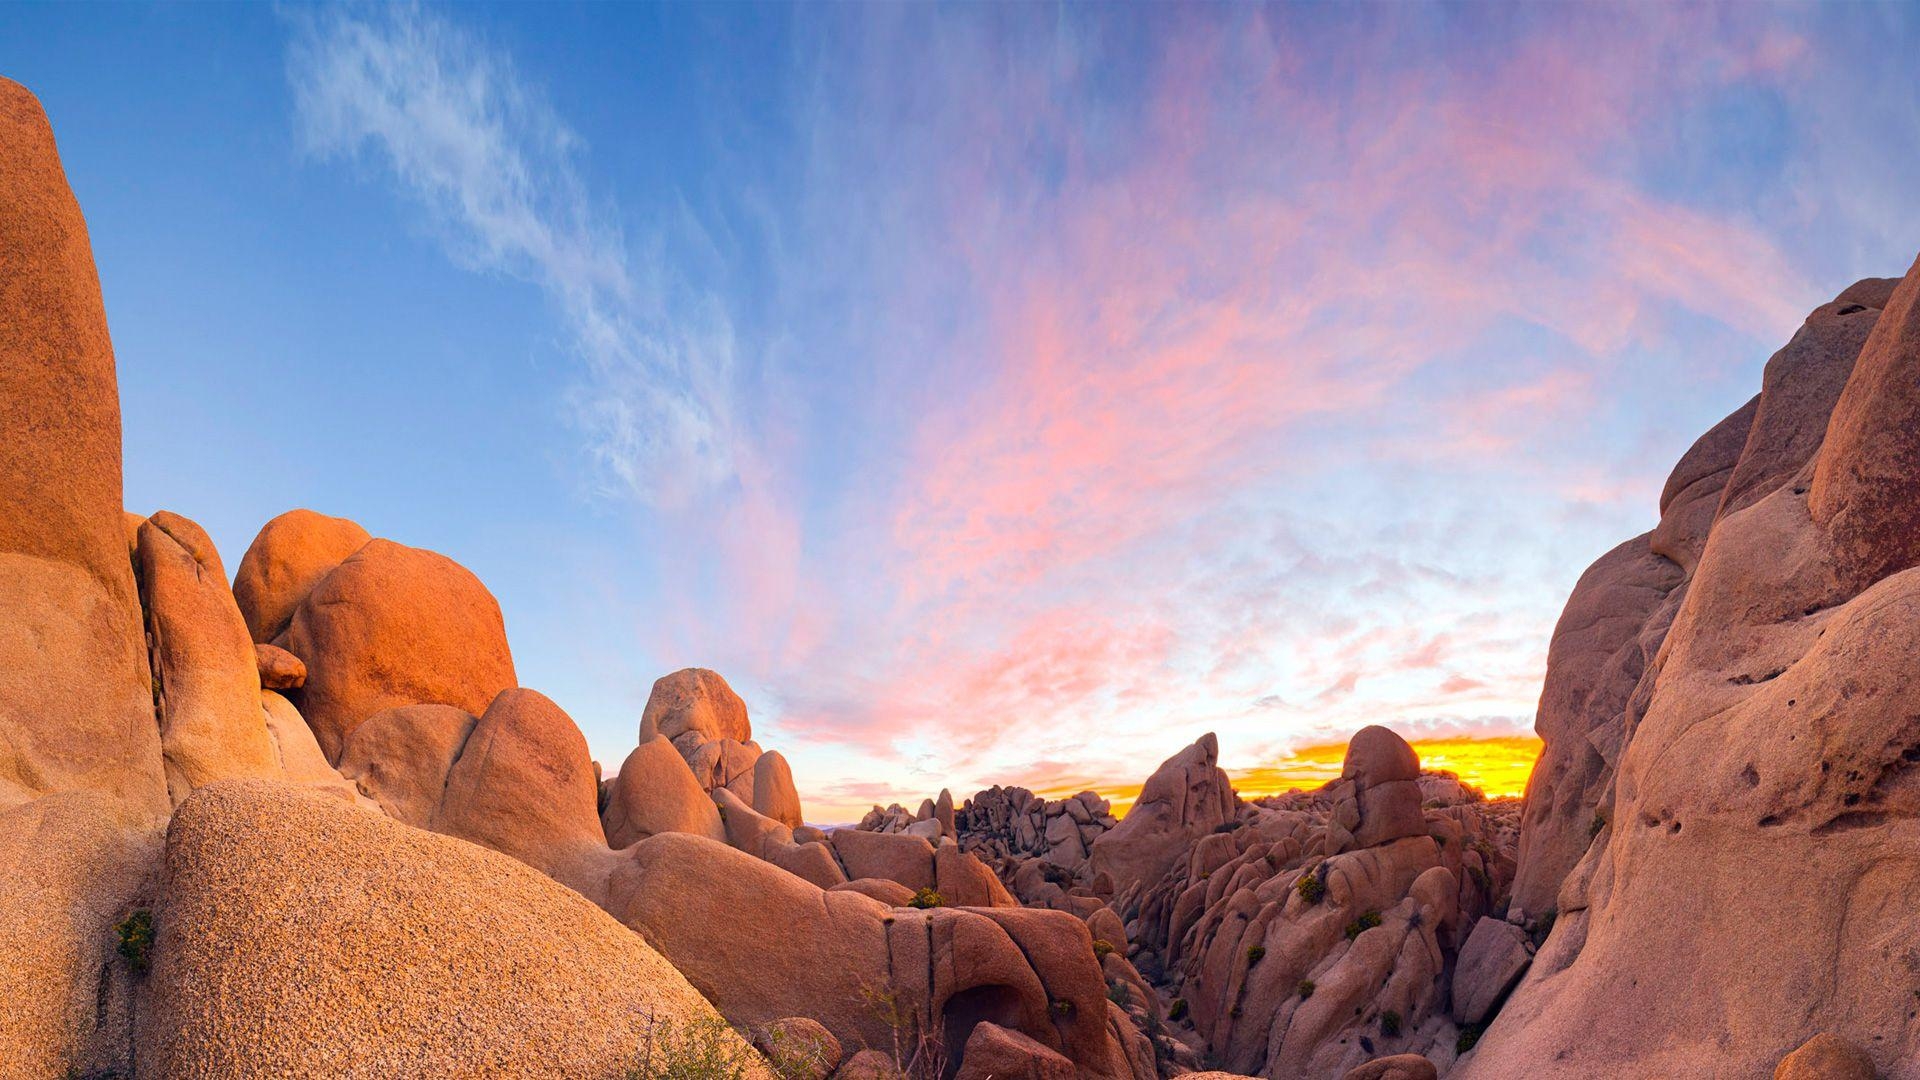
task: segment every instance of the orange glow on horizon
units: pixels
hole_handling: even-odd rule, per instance
[[[1535,736],[1494,736],[1490,737],[1459,737],[1410,741],[1425,769],[1452,772],[1464,782],[1482,790],[1488,798],[1520,797],[1544,744]],[[1226,770],[1235,790],[1244,798],[1257,798],[1292,790],[1316,788],[1340,776],[1346,750],[1345,742],[1303,747],[1271,765]],[[1143,782],[1105,783],[1068,780],[1031,789],[1045,799],[1061,799],[1092,788],[1111,802],[1115,816],[1122,816],[1138,797]]]

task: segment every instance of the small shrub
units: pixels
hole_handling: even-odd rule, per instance
[[[1589,836],[1590,840],[1597,837],[1607,824],[1604,814],[1596,813],[1589,826]]]
[[[152,912],[145,909],[135,911],[115,926],[119,954],[128,961],[130,967],[136,974],[145,974],[151,967],[151,951],[155,938],[155,927]]]
[[[1301,979],[1297,986],[1298,995],[1303,1000],[1311,998],[1317,987],[1315,982],[1310,979]]]
[[[1246,954],[1248,965],[1251,966],[1260,962],[1263,958],[1266,952],[1263,946],[1256,945],[1248,947]]]
[[[1107,997],[1111,1002],[1124,1008],[1130,1004],[1132,997],[1129,987],[1123,982],[1119,980],[1115,980],[1109,983]]]
[[[671,1020],[650,1018],[643,1036],[639,1064],[627,1073],[627,1080],[746,1080],[754,1055],[723,1020],[716,1016],[705,1016],[677,1025]]]
[[[1063,999],[1051,1000],[1050,1007],[1055,1014],[1063,1017],[1072,1015],[1075,1010],[1074,1002]]]
[[[1387,1037],[1396,1037],[1401,1033],[1402,1016],[1396,1011],[1388,1010],[1382,1012],[1379,1017],[1382,1034]]]
[[[1170,1004],[1168,1011],[1168,1018],[1173,1021],[1180,1021],[1187,1016],[1189,1008],[1188,1002],[1182,997],[1177,997]]]
[[[1468,867],[1469,873],[1478,888],[1484,891],[1490,891],[1492,887],[1492,881],[1485,869],[1477,865]]]
[[[908,902],[908,906],[918,909],[929,909],[941,907],[945,905],[944,897],[930,887],[922,887],[916,891],[912,898]]]
[[[1456,1054],[1464,1054],[1474,1048],[1485,1029],[1485,1024],[1467,1024],[1460,1029],[1456,1042]]]
[[[1095,939],[1092,944],[1093,951],[1097,958],[1102,959],[1111,954],[1115,951],[1115,947],[1109,942],[1104,939]]]
[[[1296,886],[1296,892],[1307,904],[1318,904],[1324,899],[1326,892],[1326,886],[1316,873],[1310,871],[1302,875]]]
[[[1362,933],[1366,930],[1380,926],[1382,919],[1379,912],[1370,910],[1364,913],[1346,927],[1345,934],[1349,941],[1355,940]]]

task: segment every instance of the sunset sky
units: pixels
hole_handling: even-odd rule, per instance
[[[630,750],[651,680],[688,664],[721,670],[748,701],[760,742],[789,755],[811,820],[847,821],[867,805],[998,783],[1129,793],[1155,764],[1210,729],[1246,791],[1311,781],[1359,725],[1386,723],[1503,788],[1538,695],[1549,631],[1576,576],[1597,554],[1652,524],[1664,475],[1694,437],[1757,390],[1761,366],[1810,309],[1858,277],[1902,272],[1920,236],[1920,7],[1388,5],[1143,6],[0,7],[0,71],[41,95],[90,226],[120,365],[129,507],[180,511],[209,527],[231,569],[267,517],[305,505],[462,561],[501,599],[521,680],[565,706],[610,769]]]

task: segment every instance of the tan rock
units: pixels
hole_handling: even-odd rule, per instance
[[[951,838],[943,838],[934,853],[934,888],[950,905],[981,907],[1015,907],[1019,906],[993,871],[972,854],[962,851]]]
[[[867,896],[889,907],[905,907],[914,898],[914,891],[899,883],[888,879],[872,878],[859,878],[829,887],[830,891],[848,891]]]
[[[1660,502],[1661,519],[1649,536],[1649,548],[1653,553],[1669,559],[1687,573],[1695,566],[1721,504],[1727,483],[1748,444],[1762,397],[1757,395],[1696,440],[1671,473]]]
[[[517,684],[498,603],[476,577],[443,555],[373,539],[319,581],[296,610],[286,634],[277,641],[307,664],[309,678],[295,700],[329,758],[338,761],[343,740],[355,727],[385,709],[414,704],[444,704],[481,714],[498,693]]]
[[[1683,579],[1677,564],[1650,551],[1647,535],[1622,543],[1595,562],[1579,579],[1553,632],[1535,725],[1546,745],[1528,781],[1513,899],[1521,908],[1536,913],[1555,907],[1561,885],[1595,837],[1593,825],[1624,739],[1626,708],[1667,628],[1655,615]]]
[[[1774,1080],[1875,1080],[1876,1072],[1872,1061],[1862,1050],[1843,1039],[1826,1031],[1816,1035],[1782,1060],[1774,1072]]]
[[[702,741],[724,738],[743,743],[751,740],[751,729],[744,703],[719,674],[706,669],[688,668],[662,677],[656,681],[643,715],[640,742],[645,742],[654,732],[672,741],[689,732],[699,733]]]
[[[1211,732],[1162,764],[1147,780],[1135,805],[1118,826],[1097,838],[1089,855],[1094,872],[1109,874],[1117,894],[1135,885],[1150,884],[1164,875],[1187,846],[1233,816],[1235,798],[1224,772],[1217,767],[1218,742]]]
[[[839,829],[829,834],[829,842],[850,879],[883,878],[896,881],[912,890],[935,887],[934,846],[923,838],[904,834],[889,834],[866,832],[854,829]]]
[[[906,1075],[890,1055],[874,1049],[864,1049],[850,1056],[834,1074],[835,1080],[906,1080]]]
[[[130,1070],[135,979],[126,962],[116,956],[114,925],[148,903],[152,877],[157,877],[160,837],[157,824],[124,820],[129,809],[106,793],[83,790],[51,795],[0,812],[0,959],[0,1072],[10,1077],[56,1077]]]
[[[306,677],[306,666],[296,656],[276,646],[268,644],[254,644],[254,651],[259,684],[263,689],[274,690],[297,689],[304,685]]]
[[[1354,1068],[1345,1073],[1343,1080],[1436,1080],[1438,1074],[1435,1066],[1428,1058],[1415,1054],[1400,1054],[1376,1059]]]
[[[254,642],[273,642],[285,631],[298,607],[321,580],[373,538],[362,527],[348,519],[326,516],[307,509],[294,509],[277,516],[264,525],[241,560],[234,579],[233,591]]]
[[[683,1026],[715,1021],[711,1006],[651,947],[588,902],[511,859],[282,785],[252,780],[202,788],[179,809],[167,834],[167,893],[156,914],[159,936],[142,1019],[140,1075],[171,1078],[351,1075],[369,1078],[474,1075],[616,1076],[635,1066],[650,1020]]]
[[[756,811],[791,828],[798,828],[804,824],[800,800],[789,765],[783,755],[776,751],[768,751],[761,754],[754,764],[751,803]]]
[[[965,1046],[956,1080],[1074,1080],[1076,1073],[1073,1062],[1032,1039],[984,1020],[975,1026]]]
[[[725,842],[727,835],[714,801],[700,785],[684,759],[666,738],[654,738],[633,749],[608,787],[608,800],[602,817],[607,841],[613,848],[623,848],[639,840],[661,832],[683,832]]]
[[[219,779],[278,776],[279,766],[261,705],[261,685],[253,644],[227,584],[226,574],[211,539],[195,522],[162,510],[152,515],[139,529],[137,554],[138,576],[146,616],[165,771],[171,797],[177,805],[192,789]]]
[[[752,1044],[772,1065],[782,1080],[826,1080],[839,1066],[842,1059],[841,1043],[818,1021],[802,1017],[789,1017],[774,1021],[753,1032]]]
[[[264,689],[259,696],[267,730],[272,742],[280,774],[291,783],[312,787],[349,802],[357,801],[357,792],[353,784],[340,775],[327,761],[312,733],[291,703],[280,694]],[[378,805],[368,800],[367,805],[376,809]]]
[[[1910,841],[1920,819],[1920,683],[1909,677],[1911,654],[1920,647],[1920,571],[1908,567],[1915,543],[1912,409],[1920,399],[1919,273],[1897,287],[1859,356],[1815,458],[1793,480],[1716,523],[1657,657],[1658,671],[1616,768],[1610,824],[1560,892],[1569,899],[1529,972],[1457,1075],[1469,1080],[1526,1072],[1545,1080],[1628,1071],[1641,1075],[1763,1075],[1804,1039],[1826,1031],[1860,1046],[1882,1071],[1905,1078],[1920,1051],[1911,1023],[1920,921],[1908,899],[1920,888],[1920,856]],[[1712,986],[1712,995],[1673,994],[1672,986]],[[1816,898],[1781,882],[1813,882]]]
[[[413,705],[381,711],[351,732],[339,757],[339,773],[392,818],[418,828],[429,829],[443,798],[449,775],[479,720],[464,710],[444,705]]]
[[[500,851],[566,884],[599,903],[599,887],[609,865],[609,853],[598,814],[598,790],[587,743],[572,719],[549,699],[533,690],[517,688],[500,692],[480,718],[448,774],[445,792],[432,820],[431,828]]]
[[[1480,1023],[1486,1020],[1497,1003],[1525,971],[1532,958],[1527,936],[1523,929],[1503,920],[1481,917],[1459,951],[1452,979],[1452,1018],[1457,1024]]]
[[[52,792],[87,789],[106,792],[147,814],[164,815],[168,804],[133,572],[127,554],[121,478],[119,412],[114,362],[84,220],[67,185],[47,120],[34,96],[16,83],[0,78],[0,292],[0,487],[0,809]]]
[[[1893,292],[1875,323],[1830,418],[1825,442],[1812,475],[1809,509],[1814,520],[1825,528],[1834,549],[1832,560],[1843,581],[1855,589],[1920,562],[1920,531],[1915,531],[1912,510],[1920,496],[1920,388],[1912,377],[1920,350],[1920,273],[1911,272]]]

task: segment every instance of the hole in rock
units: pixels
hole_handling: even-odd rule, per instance
[[[1023,1031],[1021,996],[1013,987],[997,984],[988,984],[973,987],[949,996],[942,1010],[943,1028],[949,1060],[943,1076],[951,1078],[958,1072],[960,1051],[979,1022],[990,1022],[1013,1031]]]
[[[1852,314],[1867,310],[1864,305],[1856,304],[1849,304],[1837,310],[1835,314],[1841,316]]]
[[[1757,787],[1759,783],[1759,776],[1754,766],[1749,762],[1743,769],[1740,775],[1748,787]]]
[[[1888,816],[1885,812],[1875,811],[1851,811],[1838,816],[1812,830],[1812,835],[1822,836],[1876,826],[1882,823]]]

